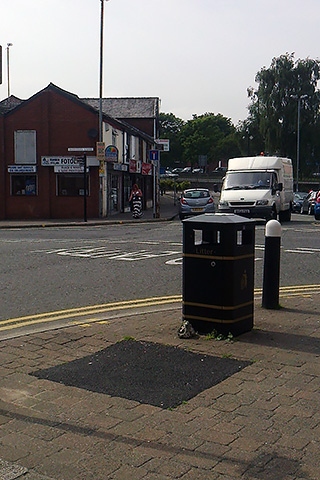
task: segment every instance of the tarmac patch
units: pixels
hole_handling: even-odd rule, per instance
[[[119,397],[163,408],[173,408],[194,397],[203,391],[219,383],[248,366],[250,362],[227,358],[221,358],[187,351],[180,348],[149,342],[130,340],[123,340],[89,356],[50,368],[32,372],[33,376],[99,393],[107,394],[113,397]]]

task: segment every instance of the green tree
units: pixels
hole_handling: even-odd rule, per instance
[[[206,113],[199,116],[193,114],[193,118],[185,123],[181,128],[180,137],[181,144],[183,148],[183,156],[185,163],[193,165],[198,164],[199,155],[206,155],[208,163],[217,166],[220,161],[225,161],[231,156],[239,154],[239,148],[237,144],[236,129],[229,118],[227,118],[220,114]]]
[[[177,117],[172,113],[159,113],[159,132],[160,138],[170,140],[170,152],[163,152],[161,155],[161,165],[165,167],[172,167],[176,166],[181,163],[182,155],[182,148],[180,140],[180,133],[183,126],[185,122],[181,119]]]
[[[319,112],[320,98],[317,83],[320,78],[320,60],[304,59],[294,60],[294,53],[288,53],[273,59],[269,68],[263,67],[257,74],[255,79],[259,86],[256,90],[252,88],[248,89],[248,95],[252,101],[249,107],[249,115],[243,130],[258,140],[262,150],[269,154],[278,154],[296,159],[297,139],[297,123],[298,101],[300,97],[300,168],[302,173],[307,174],[309,170],[314,169],[314,165],[320,154],[319,130],[320,126]]]

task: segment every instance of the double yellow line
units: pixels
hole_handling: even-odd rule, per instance
[[[303,296],[310,296],[314,294],[319,293],[320,295],[320,285],[318,284],[314,284],[310,285],[302,285],[294,286],[280,287],[279,291],[279,295],[280,297]],[[262,288],[259,288],[254,291],[255,295],[259,297],[262,296]]]
[[[9,330],[44,323],[75,319],[81,317],[87,317],[103,313],[137,309],[181,302],[181,298],[180,294],[175,296],[155,297],[102,304],[55,311],[44,313],[13,318],[1,321],[0,322],[0,331]],[[75,323],[83,323],[81,320]]]
[[[97,318],[94,316],[108,313],[125,312],[131,313],[134,309],[138,310],[157,306],[174,304],[182,302],[182,295],[173,295],[171,296],[153,297],[141,299],[137,299],[118,302],[114,302],[102,304],[55,311],[13,318],[0,321],[0,332],[21,328],[62,321],[70,322],[68,324],[82,324],[103,321],[103,318]],[[279,297],[306,296],[310,296],[314,294],[320,294],[320,284],[314,285],[305,285],[280,287],[279,292]],[[258,288],[253,291],[257,298],[262,297],[262,288]]]

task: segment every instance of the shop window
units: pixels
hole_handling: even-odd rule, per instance
[[[68,174],[70,175],[57,175],[57,186],[58,196],[84,196],[84,175]],[[89,195],[89,178],[88,175],[86,179],[87,181],[87,190],[86,194]]]
[[[20,175],[11,175],[11,195],[15,196],[26,195],[37,195],[37,175],[24,175],[18,174]]]

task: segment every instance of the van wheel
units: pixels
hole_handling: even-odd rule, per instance
[[[272,210],[268,218],[266,218],[266,221],[273,220],[273,219],[277,220],[277,213],[275,209],[272,209]]]

